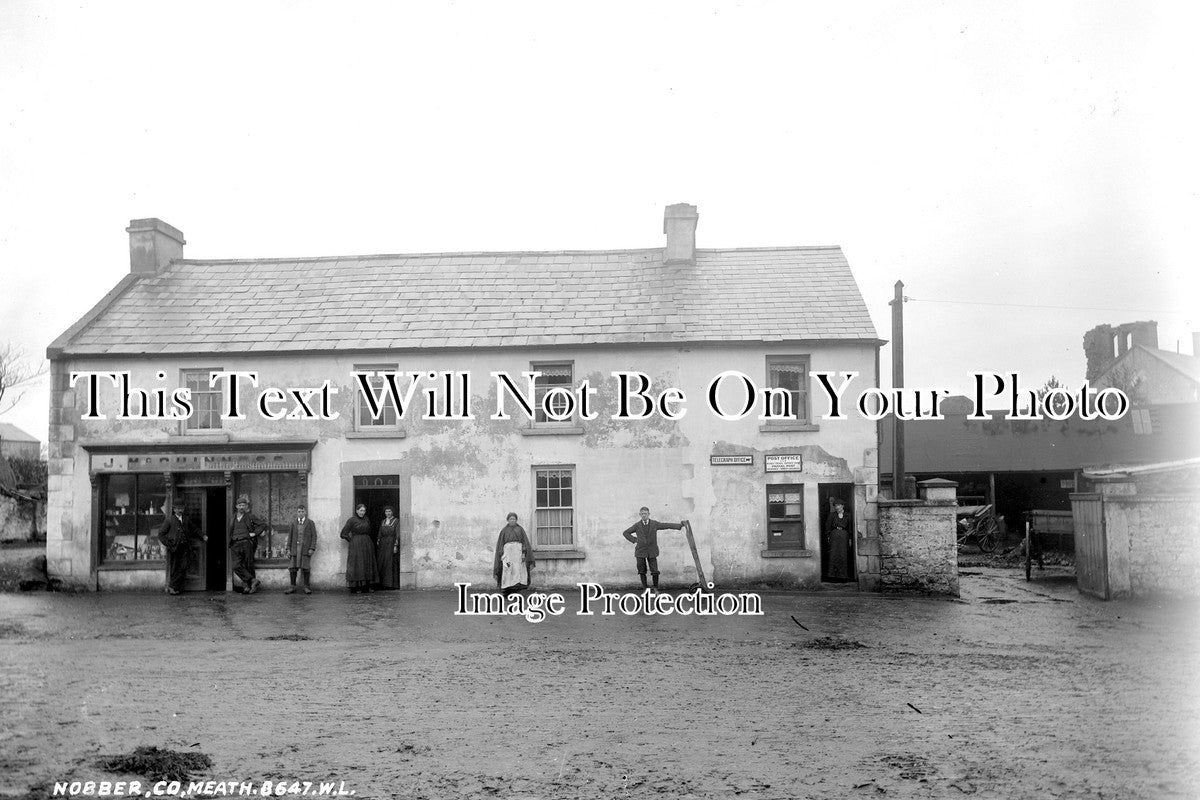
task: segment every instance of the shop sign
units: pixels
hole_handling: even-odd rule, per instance
[[[310,467],[310,452],[275,452],[269,451],[251,452],[191,453],[168,452],[141,454],[91,454],[90,467],[92,472],[130,472],[134,473],[153,472],[254,471],[308,471]]]
[[[710,455],[710,465],[715,466],[742,466],[753,465],[754,461],[754,457],[751,453],[747,455]]]
[[[765,472],[769,473],[780,472],[798,472],[803,471],[803,458],[802,454],[776,454],[776,455],[764,455]]]

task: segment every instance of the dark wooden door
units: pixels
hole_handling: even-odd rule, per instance
[[[848,580],[854,580],[856,576],[854,549],[853,491],[854,487],[852,483],[823,483],[818,485],[818,495],[820,511],[821,577],[823,581],[831,580],[829,568],[830,539],[827,524],[830,513],[834,510],[833,501],[836,497],[845,503],[845,511],[850,519],[850,533],[846,556],[849,572]]]

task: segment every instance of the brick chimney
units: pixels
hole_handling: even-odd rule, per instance
[[[695,263],[695,235],[698,219],[697,206],[683,203],[667,206],[665,210],[664,223],[664,232],[667,237],[664,259],[666,263]]]
[[[185,241],[182,232],[170,225],[156,218],[131,220],[126,230],[129,235],[131,272],[138,273],[156,273],[168,265],[172,260],[182,258]]]

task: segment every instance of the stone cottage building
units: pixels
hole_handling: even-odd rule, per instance
[[[11,423],[0,422],[0,457],[34,460],[39,459],[41,452],[41,441]]]
[[[861,387],[878,386],[878,338],[845,257],[838,246],[696,250],[697,210],[685,203],[666,208],[664,248],[595,251],[459,253],[241,260],[187,260],[182,232],[155,218],[131,221],[131,269],[108,294],[49,347],[52,375],[48,557],[51,571],[75,584],[100,589],[163,586],[162,549],[154,533],[174,495],[210,540],[194,547],[190,589],[234,589],[225,536],[236,496],[247,494],[272,531],[259,542],[258,571],[266,588],[287,583],[282,537],[300,501],[319,528],[313,582],[333,588],[343,582],[347,547],[337,534],[357,501],[367,503],[373,521],[391,504],[401,517],[400,568],[404,587],[489,586],[496,538],[508,512],[515,511],[534,542],[538,586],[569,586],[579,581],[636,583],[632,546],[620,535],[645,504],[659,521],[690,520],[705,573],[721,585],[761,582],[784,586],[816,586],[824,578],[822,526],[833,496],[848,499],[859,536],[869,533],[876,482],[876,424],[856,416],[830,421],[810,371],[858,372]],[[724,420],[708,403],[708,388],[722,372],[743,373],[756,388],[778,390],[743,417]],[[630,402],[630,418],[617,419],[621,371],[644,373],[653,399],[672,387],[687,397],[639,419],[640,400]],[[688,585],[697,579],[685,538],[667,531],[661,535],[663,585]],[[745,381],[735,375],[719,383],[713,402],[731,418],[740,410]],[[384,393],[375,415],[366,391],[384,391],[391,373],[401,391],[417,383],[404,413]],[[530,372],[537,373],[527,415],[518,404]],[[187,418],[172,418],[183,388],[189,389]],[[211,383],[213,373],[254,373],[257,381],[227,378]],[[236,380],[242,418],[226,414]],[[852,553],[852,564],[870,574],[870,554]],[[584,380],[593,391],[586,411],[577,403]],[[670,420],[660,410],[687,410]],[[759,418],[768,403],[776,418]],[[492,374],[511,376],[511,389]]]

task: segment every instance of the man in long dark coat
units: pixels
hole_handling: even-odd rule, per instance
[[[635,557],[640,580],[643,587],[647,587],[647,569],[650,573],[653,581],[653,587],[657,588],[659,584],[659,574],[657,560],[659,553],[657,538],[658,531],[665,529],[680,530],[683,526],[683,521],[677,524],[660,522],[650,518],[649,508],[643,506],[640,510],[640,520],[622,532],[627,541],[635,543]]]
[[[303,590],[305,594],[311,594],[310,581],[311,558],[315,550],[316,542],[316,531],[314,522],[306,516],[306,505],[300,504],[297,508],[296,519],[292,521],[288,531],[287,550],[289,561],[289,569],[290,587],[284,592],[290,594],[296,591],[297,571],[301,573],[303,581]]]
[[[254,560],[258,534],[267,532],[267,524],[258,517],[250,513],[250,504],[248,495],[243,494],[237,498],[235,514],[229,525],[229,546],[233,562],[233,573],[242,582],[244,594],[253,594],[258,590],[260,583],[255,574]]]
[[[195,539],[207,541],[207,536],[202,535],[183,515],[183,499],[174,499],[172,503],[172,512],[158,530],[158,536],[166,551],[167,574],[167,594],[179,595],[184,587],[189,560],[191,541]]]

